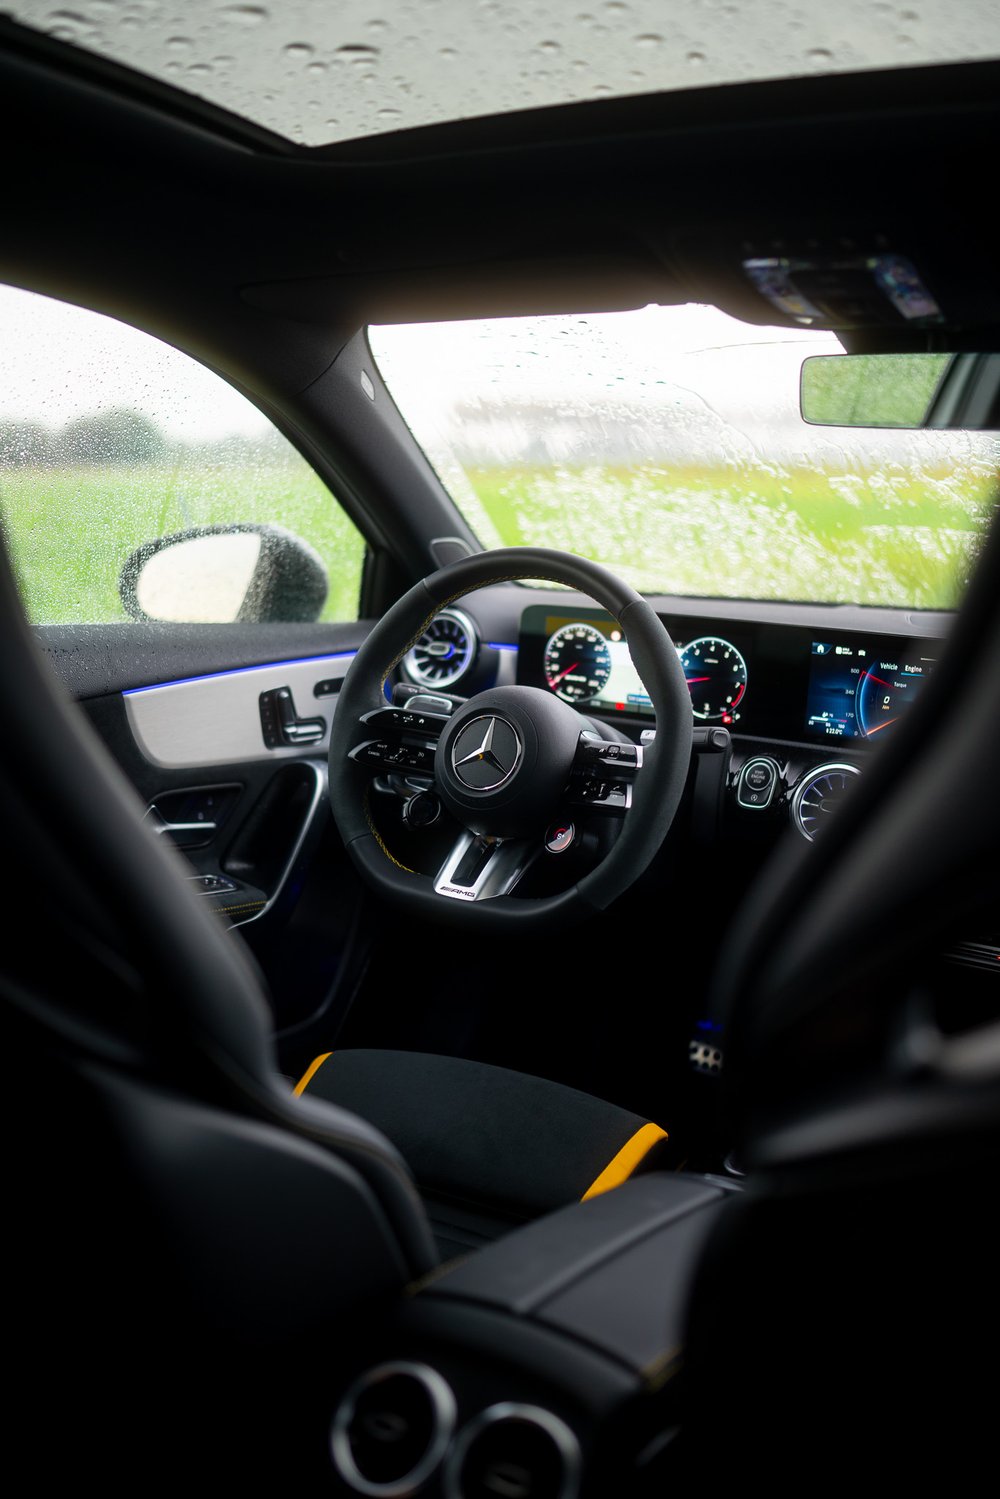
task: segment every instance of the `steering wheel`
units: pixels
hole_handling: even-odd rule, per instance
[[[474,929],[526,928],[585,919],[608,906],[644,872],[669,830],[683,792],[691,754],[692,718],[689,693],[678,655],[658,615],[641,596],[605,568],[574,555],[548,549],[514,548],[477,554],[447,566],[418,583],[386,612],[358,651],[339,693],[330,738],[329,786],[334,818],[350,855],[364,880],[379,894],[424,918]],[[527,578],[552,580],[588,594],[611,614],[620,627],[655,711],[656,741],[640,748],[603,742],[580,713],[552,693],[532,686],[497,687],[474,695],[450,714],[386,705],[385,682],[439,610],[476,588]],[[392,771],[433,777],[435,793],[461,829],[451,853],[434,878],[411,870],[387,846],[371,815],[371,779]],[[542,850],[553,819],[585,824],[590,817],[618,816],[621,829],[607,856],[569,888],[548,896],[517,898],[509,893]]]

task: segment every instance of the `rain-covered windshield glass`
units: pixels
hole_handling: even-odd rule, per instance
[[[997,434],[820,428],[802,422],[798,405],[799,368],[806,355],[841,351],[832,333],[752,327],[709,307],[650,307],[636,312],[370,328],[374,359],[417,439],[483,545],[544,545],[577,552],[612,567],[641,591],[712,597],[803,600],[949,609],[958,603],[993,511],[1000,449]]]

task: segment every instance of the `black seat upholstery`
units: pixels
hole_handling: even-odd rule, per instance
[[[266,1002],[254,962],[191,890],[182,859],[142,825],[142,806],[79,710],[63,695],[27,626],[6,558],[0,556],[1,687],[7,729],[0,738],[0,807],[10,870],[2,983],[6,1062],[2,1114],[11,1156],[6,1201],[16,1231],[8,1251],[9,1284],[24,1316],[9,1319],[8,1357],[23,1379],[15,1419],[26,1450],[46,1450],[55,1419],[63,1439],[45,1458],[52,1483],[71,1482],[77,1472],[101,1472],[106,1492],[129,1491],[155,1451],[158,1479],[185,1482],[205,1440],[227,1470],[262,1483],[281,1481],[289,1438],[352,1363],[381,1310],[440,1264],[440,1254],[410,1167],[383,1132],[315,1087],[296,1097],[274,1063]],[[532,1143],[525,1131],[500,1172],[502,1191],[479,1219],[475,1203],[442,1238],[450,1255],[583,1191],[643,1120],[554,1085],[542,1112],[562,1119],[563,1179],[555,1169],[554,1133],[532,1167]],[[494,1098],[512,1094],[523,1125],[525,1090],[535,1117],[547,1086],[537,1079],[495,1079]],[[349,1086],[340,1060],[328,1072],[349,1105],[363,1068]],[[486,1071],[464,1093],[467,1122]],[[427,1188],[447,1197],[448,1182],[432,1173]],[[328,1456],[316,1451],[317,1474],[326,1475]],[[478,1148],[470,1128],[465,1140],[469,1160]],[[425,1059],[430,1068],[453,1067],[446,1059]],[[379,1057],[361,1058],[373,1078]]]
[[[636,1171],[655,1169],[662,1162],[668,1136],[662,1128],[621,1107],[566,1086],[508,1069],[465,1059],[403,1051],[351,1049],[318,1057],[299,1083],[300,1096],[324,1099],[365,1118],[397,1146],[414,1174],[443,1256],[466,1252],[535,1217],[617,1186]]]

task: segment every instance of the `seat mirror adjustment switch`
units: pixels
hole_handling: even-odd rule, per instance
[[[273,749],[316,743],[322,740],[326,732],[327,725],[324,717],[302,718],[298,717],[290,687],[284,686],[260,694],[259,705],[262,734],[266,748]]]

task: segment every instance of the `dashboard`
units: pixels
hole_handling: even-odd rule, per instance
[[[676,646],[689,685],[695,724],[723,726],[736,735],[818,744],[844,740],[861,750],[903,720],[935,668],[943,643],[941,639],[749,621],[659,615]],[[531,605],[522,612],[518,648],[518,682],[547,689],[581,710],[612,721],[649,720],[653,712],[618,623],[597,608],[562,612],[547,605]]]
[[[821,609],[750,605],[746,614],[657,610],[678,652],[689,687],[698,745],[722,741],[726,751],[721,809],[722,825],[734,838],[772,838],[789,820],[807,841],[816,838],[855,784],[874,745],[885,742],[912,709],[933,674],[944,644],[944,636],[888,629],[834,627]],[[548,602],[530,604],[521,612],[517,651],[517,680],[553,693],[588,716],[614,725],[636,740],[653,727],[653,711],[618,622],[601,609],[554,601],[550,594]],[[898,614],[880,622],[915,624],[913,616]]]

